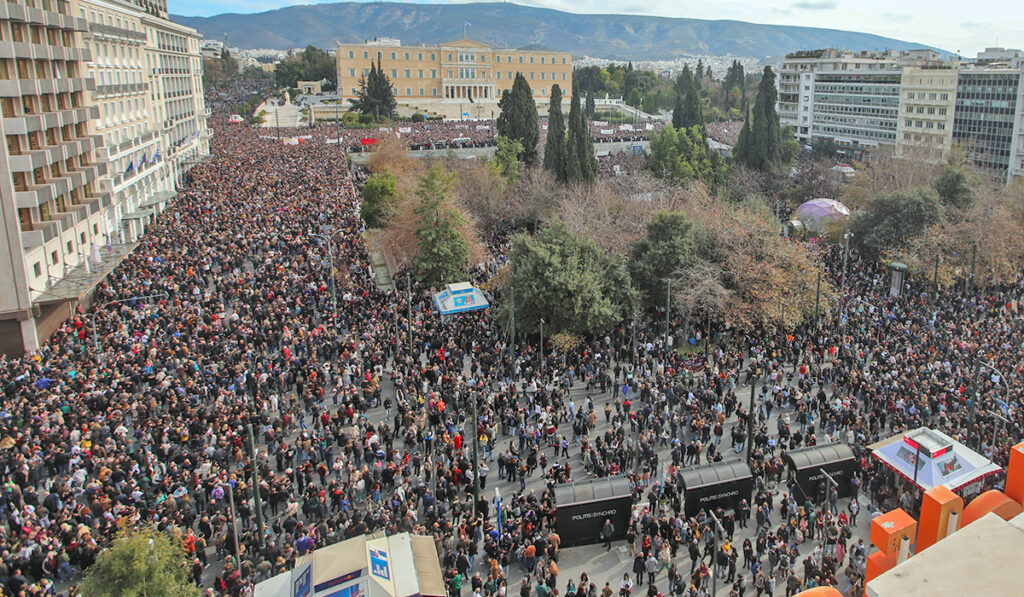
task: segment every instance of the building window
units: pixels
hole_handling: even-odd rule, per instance
[[[351,77],[355,77],[355,69],[351,68],[349,70],[349,76]]]
[[[366,59],[369,57],[369,56],[367,51],[363,51],[363,58]]]
[[[423,55],[422,53],[418,53],[417,56],[417,60],[422,61],[423,59]]]
[[[391,59],[394,60],[396,59],[396,52],[391,52]]]
[[[542,56],[540,59],[540,63],[543,64],[545,64],[545,57]]]
[[[424,79],[424,71],[422,70],[418,70],[418,78],[422,79],[423,77]]]
[[[406,69],[405,72],[405,78],[411,78],[411,71],[410,69]]]
[[[58,262],[58,253],[57,251],[53,251],[52,253],[51,251],[51,264],[56,265]]]
[[[436,70],[431,70],[431,78],[437,78]]]
[[[534,58],[532,55],[530,58],[530,63],[533,64],[534,62]]]
[[[33,270],[35,278],[36,277],[40,277],[42,274],[41,263],[36,261],[33,265]]]
[[[424,95],[424,90],[423,88],[419,88],[419,95],[422,96]]]
[[[535,74],[534,72],[530,72],[530,79],[533,80],[534,80],[534,76]]]
[[[432,61],[436,60],[436,55],[435,53],[431,53],[430,56]],[[449,58],[450,60],[450,57]]]
[[[354,51],[350,50],[348,52],[348,57],[351,59],[355,58],[354,57]]]
[[[438,90],[437,88],[433,88],[432,91],[432,95],[437,96],[438,92]]]
[[[412,95],[411,90],[411,88],[406,88],[406,94],[407,96],[411,96]]]
[[[410,54],[407,52],[405,52],[404,55],[405,60],[409,60],[410,58]]]
[[[397,70],[398,69],[392,69],[391,72],[391,77],[396,79],[397,77],[398,79]]]

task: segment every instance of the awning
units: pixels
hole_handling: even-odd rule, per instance
[[[34,304],[42,305],[79,300],[99,283],[137,247],[139,243],[114,244],[103,248],[97,252],[100,258],[98,263],[90,261],[88,268],[83,264],[73,269],[50,288],[33,300]]]
[[[176,196],[176,191],[159,191],[146,201],[140,204],[140,208],[150,208],[169,201]]]
[[[141,209],[131,213],[126,214],[121,218],[124,220],[134,220],[145,219],[151,216],[156,215],[156,210],[152,209]]]
[[[466,282],[454,284],[450,284],[442,291],[434,296],[435,307],[441,315],[448,315],[489,308],[489,303],[483,292]]]
[[[916,478],[917,485],[924,491],[940,485],[952,491],[958,491],[986,477],[1000,472],[1002,468],[968,447],[940,431],[922,427],[873,445],[872,455],[907,481],[915,482],[915,462],[917,471]]]

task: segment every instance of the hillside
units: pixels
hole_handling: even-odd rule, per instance
[[[708,20],[626,15],[584,15],[506,3],[478,3],[439,5],[396,3],[345,3],[301,5],[252,14],[223,14],[210,17],[171,16],[174,21],[195,28],[206,37],[220,40],[226,32],[230,45],[248,49],[261,48],[279,49],[300,48],[310,45],[327,48],[339,42],[353,43],[376,37],[398,37],[407,45],[434,44],[463,37],[463,22],[470,21],[469,37],[499,47],[517,48],[534,44],[582,55],[614,59],[664,60],[686,55],[744,56],[758,58],[783,55],[796,50],[835,47],[859,50],[920,48],[919,44],[869,34],[838,30],[758,24],[728,20]]]

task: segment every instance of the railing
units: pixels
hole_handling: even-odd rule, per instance
[[[124,38],[142,42],[146,41],[147,37],[144,32],[136,31],[110,25],[95,23],[89,23],[90,32],[104,36]]]

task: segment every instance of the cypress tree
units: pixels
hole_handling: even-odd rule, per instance
[[[684,115],[683,96],[682,94],[677,94],[672,116],[672,126],[676,129],[682,128]]]
[[[699,95],[699,82],[695,80],[687,91],[681,121],[682,126],[686,128],[697,126],[703,130],[704,124],[703,114],[701,101]]]
[[[596,178],[597,170],[597,163],[588,126],[580,105],[578,94],[574,92],[570,104],[568,135],[566,158],[566,181],[574,181],[591,182]]]
[[[538,156],[537,145],[539,138],[539,129],[537,109],[530,87],[522,73],[517,73],[512,88],[508,93],[504,94],[498,104],[501,112],[497,120],[497,126],[498,134],[519,142],[524,147],[519,159],[527,166],[536,166]]]
[[[565,123],[561,108],[562,93],[559,85],[555,84],[552,88],[550,99],[546,145],[544,152],[543,167],[554,175],[561,182],[565,181],[566,137]]]
[[[770,67],[766,65],[751,115],[746,119],[735,150],[735,157],[737,161],[751,168],[763,171],[771,171],[782,166],[783,147],[782,132],[776,108],[777,93],[774,73]]]
[[[588,90],[586,98],[586,116],[592,119],[596,112],[594,95],[592,89]]]

